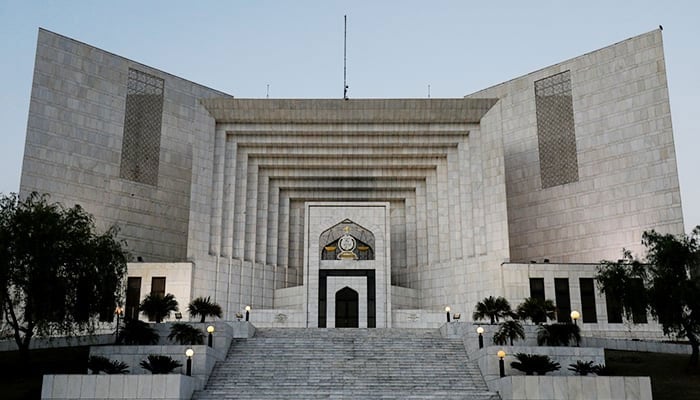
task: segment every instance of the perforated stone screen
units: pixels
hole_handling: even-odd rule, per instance
[[[542,187],[547,188],[577,181],[579,177],[573,111],[570,71],[566,71],[540,80],[535,82],[536,109],[540,170]]]
[[[124,126],[124,132],[121,157],[120,177],[132,181],[157,186],[158,176],[161,130],[164,96],[164,80],[155,76],[133,69],[129,69]]]

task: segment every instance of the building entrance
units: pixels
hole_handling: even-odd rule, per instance
[[[345,287],[336,293],[335,306],[335,328],[355,328],[359,327],[359,299],[358,292],[347,287]]]

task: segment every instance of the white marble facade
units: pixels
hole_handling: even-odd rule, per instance
[[[210,296],[222,306],[227,320],[248,304],[271,324],[318,326],[319,277],[326,273],[327,300],[333,290],[351,287],[367,302],[368,278],[331,276],[322,270],[364,269],[374,271],[377,326],[426,324],[447,305],[468,318],[476,302],[490,295],[506,295],[515,305],[527,294],[528,274],[541,272],[545,278],[570,277],[572,305],[577,303],[576,279],[590,273],[585,264],[618,258],[623,246],[639,254],[641,232],[653,228],[663,232],[682,233],[683,226],[661,33],[655,30],[457,99],[240,99],[43,29],[39,33],[20,192],[41,191],[68,205],[78,203],[94,215],[100,227],[118,223],[133,255],[148,263],[191,263],[191,275],[181,305],[198,296]],[[121,175],[127,92],[130,71],[140,71],[164,83],[156,184],[130,180]],[[575,179],[553,186],[543,185],[535,83],[565,72],[570,80],[572,135],[577,162]],[[346,218],[376,233],[374,261],[319,261],[319,234]],[[550,266],[541,270],[504,267],[504,263],[526,264],[550,259]],[[326,322],[336,312],[327,303]],[[133,265],[132,276],[144,266]],[[602,321],[596,330],[609,329]]]

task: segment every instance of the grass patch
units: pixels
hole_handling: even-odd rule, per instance
[[[606,364],[610,369],[612,375],[625,376],[651,376],[651,381],[654,400],[700,399],[700,367],[688,368],[689,355],[637,352],[605,349]]]
[[[47,374],[87,374],[87,363],[90,346],[79,346],[77,347],[69,347],[31,350],[28,360],[21,360],[18,351],[0,352],[0,371],[4,371],[0,375],[0,391],[2,399],[41,399],[41,393],[42,375]]]

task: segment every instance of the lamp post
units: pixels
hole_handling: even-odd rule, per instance
[[[119,328],[120,318],[123,314],[124,313],[124,309],[119,305],[115,308],[114,312],[116,316],[116,328],[115,339],[115,343],[119,343]]]
[[[574,322],[575,326],[577,326],[577,321],[581,316],[579,312],[575,310],[570,313],[571,320],[572,319]],[[576,346],[579,347],[580,345],[580,344],[579,340],[576,340]]]
[[[484,328],[480,326],[478,328],[477,326],[476,332],[478,333],[478,337],[479,349],[482,349],[484,346],[483,338]]]
[[[208,347],[213,347],[213,333],[215,332],[215,328],[213,325],[209,325],[207,328],[208,336]]]
[[[575,310],[570,313],[570,316],[572,320],[573,320],[575,325],[577,325],[577,321],[580,317],[581,316],[579,312]]]
[[[450,317],[450,313],[451,309],[449,306],[446,306],[445,309],[447,322],[449,323],[451,319]]]
[[[249,305],[248,304],[245,308],[245,320],[246,322],[249,321],[249,315],[251,310],[251,306]]]
[[[506,355],[505,351],[501,350],[497,351],[497,355],[499,358],[499,369],[500,377],[505,377],[505,373],[504,358]]]
[[[186,374],[187,376],[191,376],[192,368],[192,356],[194,355],[194,351],[192,348],[188,348],[187,350],[186,348],[185,355],[187,356],[186,367]]]

